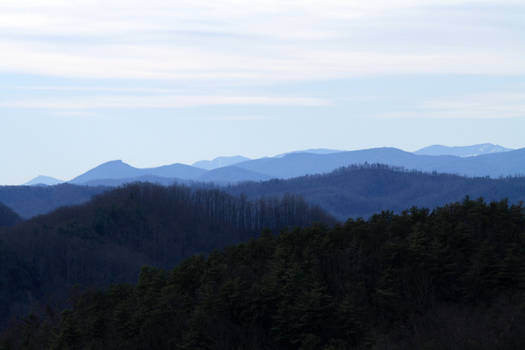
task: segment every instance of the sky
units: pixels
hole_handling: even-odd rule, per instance
[[[328,148],[348,150],[387,146],[412,151],[431,144],[462,145],[490,142],[512,148],[525,148],[525,2],[521,0],[472,1],[468,0],[172,0],[0,0],[0,184],[21,184],[40,174],[68,180],[103,162],[118,159],[137,167],[150,167],[181,162],[189,164],[202,159],[238,154],[254,158],[309,148]]]

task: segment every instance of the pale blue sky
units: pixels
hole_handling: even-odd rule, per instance
[[[462,145],[490,142],[513,148],[525,147],[525,9],[524,1],[414,0],[233,1],[89,0],[3,0],[0,4],[0,160],[0,184],[20,184],[40,174],[69,179],[107,160],[121,159],[139,168],[179,162],[190,163],[223,155],[266,156],[299,149],[323,147],[349,150],[390,145],[411,151],[430,144]]]

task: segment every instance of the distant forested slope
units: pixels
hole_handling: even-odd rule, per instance
[[[215,349],[219,350],[242,349],[322,349],[329,350],[358,349],[480,349],[525,349],[525,219],[523,206],[510,206],[504,201],[487,204],[482,201],[466,200],[434,210],[413,209],[396,216],[387,211],[373,216],[368,221],[352,220],[330,229],[324,226],[296,229],[277,236],[266,234],[255,240],[210,254],[208,258],[198,256],[187,259],[170,272],[145,266],[136,285],[119,284],[105,290],[94,290],[75,297],[73,308],[60,315],[49,311],[43,318],[33,316],[4,334],[3,342],[5,349]]]
[[[287,193],[293,193],[301,196],[310,203],[317,204],[341,220],[349,218],[368,217],[383,210],[401,211],[412,206],[432,208],[460,200],[467,196],[474,198],[482,197],[488,200],[500,200],[506,198],[512,203],[518,203],[525,200],[525,177],[513,177],[497,179],[485,178],[468,178],[455,175],[409,171],[384,165],[363,165],[341,168],[329,174],[305,176],[286,180],[280,180],[276,179],[258,183],[249,182],[230,187],[225,190],[235,195],[243,193],[252,199],[267,196],[281,196]]]
[[[15,212],[5,205],[4,204],[0,202],[0,227],[12,226],[13,225],[20,221],[21,221],[21,219]]]
[[[107,190],[109,188],[99,187],[78,186],[69,184],[62,184],[53,186],[0,186],[0,201],[10,207],[23,218],[30,218],[34,216],[48,213],[59,207],[73,205],[83,203],[89,200],[95,195]]]
[[[83,205],[59,209],[51,214],[40,216],[16,226],[0,231],[0,326],[11,316],[25,314],[32,306],[63,301],[73,285],[87,286],[103,286],[113,282],[134,281],[142,265],[171,268],[187,257],[246,240],[257,235],[264,228],[278,231],[287,227],[302,226],[315,222],[334,223],[334,219],[322,210],[307,204],[299,197],[288,196],[279,200],[262,200],[251,202],[242,197],[238,198],[217,190],[195,190],[180,186],[165,187],[148,184],[136,184],[106,192]]]
[[[475,198],[482,197],[488,200],[499,200],[507,197],[513,204],[525,199],[525,177],[511,177],[498,179],[461,177],[456,175],[411,171],[380,165],[362,165],[341,168],[331,173],[318,175],[311,175],[285,180],[276,179],[262,182],[246,182],[234,186],[224,187],[225,191],[237,196],[244,193],[251,199],[271,196],[282,196],[287,193],[293,193],[302,196],[309,202],[320,206],[342,221],[350,217],[367,217],[382,210],[391,210],[398,212],[412,206],[432,208],[463,199],[466,195]],[[23,186],[13,187],[0,187],[0,200],[26,219],[38,214],[47,213],[61,206],[66,206],[86,202],[95,195],[111,189],[113,187],[92,187],[63,184],[58,186],[36,187]],[[167,184],[172,182],[153,177],[142,177],[135,180]],[[187,182],[194,188],[220,187],[212,184]],[[119,180],[113,180],[113,185],[123,185]],[[215,171],[223,172],[226,168]]]
[[[266,175],[273,178],[290,178],[312,174],[328,173],[340,167],[368,163],[379,163],[414,170],[455,174],[467,176],[489,176],[495,178],[502,176],[525,175],[525,148],[506,152],[501,152],[464,158],[453,156],[434,156],[418,155],[393,148],[375,148],[370,149],[323,154],[297,153],[289,154],[279,158],[262,158],[236,164],[235,166]]]

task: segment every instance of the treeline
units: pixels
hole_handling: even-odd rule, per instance
[[[22,217],[26,219],[39,215],[46,214],[62,206],[67,206],[79,204],[86,202],[94,196],[110,189],[105,187],[97,187],[79,186],[68,184],[61,184],[53,186],[0,186],[0,201],[9,207]]]
[[[251,199],[269,196],[281,196],[287,193],[293,193],[301,196],[310,203],[318,205],[342,221],[351,218],[368,217],[384,210],[391,210],[397,213],[414,206],[432,209],[453,202],[460,201],[467,196],[474,198],[482,197],[489,201],[508,198],[509,202],[516,204],[525,200],[525,177],[513,177],[494,179],[486,177],[471,178],[448,174],[422,172],[378,164],[365,164],[341,168],[328,174],[311,175],[285,180],[276,179],[258,183],[244,183],[224,189],[235,196],[244,193]]]
[[[335,223],[334,219],[319,208],[308,205],[300,197],[288,196],[278,200],[268,199],[251,202],[242,197],[234,197],[218,190],[195,190],[181,186],[164,187],[150,184],[135,184],[101,194],[88,203],[80,206],[61,208],[50,214],[38,217],[0,232],[0,326],[13,317],[22,315],[36,307],[59,303],[64,300],[73,286],[78,285],[82,287],[105,286],[115,282],[134,281],[143,265],[171,268],[184,259],[193,255],[204,253],[254,237],[264,228],[277,232],[288,227],[303,226],[314,222]]]
[[[0,201],[0,227],[4,227],[11,226],[21,221],[21,218],[12,210],[8,207],[2,203]]]
[[[0,344],[6,349],[315,349],[525,349],[525,208],[504,201],[489,203],[466,199],[461,203],[451,204],[432,211],[414,208],[397,215],[385,211],[366,220],[351,220],[331,228],[321,225],[296,229],[277,235],[267,232],[257,239],[212,253],[207,257],[200,255],[185,260],[170,272],[148,266],[143,268],[136,285],[116,284],[105,290],[93,290],[73,297],[73,306],[59,316],[51,310],[44,316],[31,316],[5,333]]]
[[[267,197],[281,197],[290,193],[303,197],[307,202],[320,206],[338,219],[343,221],[349,218],[367,217],[384,210],[391,210],[397,213],[412,206],[423,207],[432,209],[452,202],[459,201],[467,195],[473,198],[482,197],[489,201],[508,197],[510,203],[516,204],[525,199],[525,177],[511,177],[498,179],[488,178],[471,178],[454,175],[405,170],[401,168],[377,164],[366,164],[346,167],[327,174],[311,175],[285,180],[276,179],[262,182],[248,182],[222,189],[235,196],[246,195],[249,200]],[[34,187],[26,186],[0,186],[0,201],[7,205],[25,219],[38,215],[48,213],[57,208],[87,202],[95,195],[111,189],[111,187],[93,187],[62,184],[55,186]],[[217,187],[210,183],[192,183],[186,184],[195,189]],[[146,177],[142,180],[159,181],[154,177]]]

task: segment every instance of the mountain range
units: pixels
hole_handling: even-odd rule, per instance
[[[246,157],[240,156],[232,156],[230,157],[218,157],[212,160],[204,160],[198,161],[192,164],[193,166],[204,169],[208,170],[212,170],[218,168],[230,166],[238,163],[250,160],[251,159]]]
[[[359,308],[369,300],[367,315],[378,315],[371,324],[380,325],[389,312],[396,321],[403,310],[413,310],[405,317],[423,325],[415,317],[424,305],[431,318],[442,301],[471,303],[475,296],[480,300],[478,315],[485,315],[488,304],[478,296],[490,289],[492,318],[508,315],[504,328],[514,330],[509,345],[523,332],[514,328],[524,318],[516,313],[500,312],[516,306],[519,296],[503,305],[496,291],[508,296],[523,284],[523,215],[525,177],[481,178],[475,174],[524,174],[525,149],[471,156],[414,154],[390,147],[356,151],[299,151],[268,158],[245,160],[224,167],[208,164],[209,170],[183,164],[141,169],[119,161],[106,162],[66,183],[49,186],[0,186],[0,330],[20,316],[32,314],[19,323],[27,331],[11,330],[9,344],[3,342],[5,332],[0,332],[0,349],[23,349],[27,339],[39,338],[31,348],[42,348],[42,333],[66,339],[63,348],[77,348],[78,335],[84,332],[89,338],[107,328],[105,322],[116,320],[115,330],[128,340],[129,335],[159,333],[159,339],[173,330],[173,319],[166,320],[165,310],[183,310],[173,315],[190,323],[184,348],[195,349],[200,342],[190,342],[200,329],[202,315],[211,315],[203,329],[213,329],[216,322],[250,324],[238,310],[252,310],[262,325],[273,319],[264,335],[282,329],[280,320],[304,328],[307,348],[317,348],[319,342],[311,343],[310,333],[319,323],[316,315],[321,312],[323,324],[333,319],[333,325],[369,319]],[[111,282],[128,283],[136,278],[142,265],[167,268],[181,264],[180,274],[166,273],[148,266],[140,273],[136,290],[130,294],[130,284],[107,288],[108,297],[120,300],[127,295],[131,298],[118,306],[109,299],[101,303],[99,291],[80,302],[89,313],[79,315],[73,324],[70,311],[63,312],[69,291],[75,301],[77,288],[107,287]],[[328,298],[325,291],[351,293],[340,297],[341,307],[330,307],[336,317],[325,312]],[[455,317],[446,306],[441,324],[461,318],[469,328],[471,319],[479,319],[471,313]],[[195,296],[207,310],[196,304],[194,315],[185,314],[188,296]],[[189,290],[171,295],[163,278]],[[269,318],[260,318],[260,308],[279,311]],[[245,241],[249,242],[220,252],[215,249]],[[166,303],[150,309],[152,297]],[[105,331],[104,345],[117,333]],[[254,289],[245,283],[255,277],[259,278]],[[203,288],[193,288],[204,277],[208,281]],[[492,323],[475,334],[483,334],[494,328]],[[256,247],[254,239],[263,228],[270,229],[260,236]],[[226,263],[235,268],[216,274]],[[357,323],[348,324],[350,339],[356,327]],[[116,308],[105,316],[99,312],[112,306]],[[359,280],[350,278],[356,269],[359,265]],[[287,330],[275,340],[290,339]],[[239,334],[237,326],[230,329],[233,339]],[[310,229],[290,228],[318,223]],[[459,333],[456,324],[451,325],[451,334]],[[487,204],[478,197],[499,201]],[[420,346],[402,346],[398,348],[422,348],[426,341]],[[158,343],[152,344],[140,348],[158,348]],[[231,348],[232,341],[227,340],[224,349]],[[411,285],[407,290],[406,277],[410,276]],[[294,348],[289,342],[280,348]],[[428,330],[440,329],[431,323]],[[38,321],[43,314],[50,320]],[[298,300],[292,310],[287,306]],[[306,241],[309,245],[296,251]],[[327,280],[320,272],[331,275]],[[124,186],[127,182],[143,182]],[[473,341],[469,334],[464,341]],[[288,317],[293,312],[297,320]]]
[[[470,157],[482,155],[495,153],[512,151],[512,149],[506,148],[499,145],[495,145],[490,143],[485,143],[483,144],[479,144],[468,146],[458,146],[452,147],[440,145],[434,145],[423,148],[413,153],[420,155],[450,155],[462,157]]]
[[[315,149],[292,152],[271,157],[252,159],[240,156],[220,157],[210,161],[200,161],[190,165],[178,163],[152,168],[137,168],[118,160],[106,162],[70,180],[71,184],[94,186],[116,186],[133,182],[151,182],[165,185],[175,183],[201,182],[214,183],[218,185],[226,185],[249,181],[263,181],[273,178],[286,179],[306,175],[327,173],[341,167],[368,163],[372,164],[376,163],[418,171],[448,173],[472,177],[480,176],[499,177],[525,175],[525,149],[512,150],[490,144],[477,145],[461,147],[432,146],[424,148],[413,153],[394,148],[376,148],[352,151],[342,151],[326,149]],[[27,184],[54,184],[52,179],[40,176]]]
[[[32,186],[50,186],[59,184],[64,182],[65,181],[61,180],[48,176],[39,175],[26,183],[23,185]]]
[[[473,178],[448,174],[430,173],[393,168],[385,165],[371,164],[367,165],[355,165],[337,169],[330,173],[317,175],[308,175],[287,179],[271,179],[264,181],[252,181],[223,186],[223,190],[236,196],[245,195],[248,199],[281,198],[288,194],[300,195],[308,202],[319,206],[341,221],[349,218],[366,217],[383,210],[390,210],[397,212],[413,206],[432,208],[451,202],[461,200],[466,196],[473,198],[483,197],[488,200],[499,200],[506,198],[512,203],[518,203],[525,200],[525,177],[513,177],[497,179],[482,177]],[[131,179],[112,179],[109,186],[96,186],[97,180],[88,183],[93,186],[65,184],[54,186],[0,186],[0,200],[24,218],[47,213],[61,206],[69,206],[85,202],[94,196],[131,181]],[[166,186],[175,184],[172,179],[152,176],[144,176],[134,179]],[[212,170],[209,174],[221,175],[226,178],[233,167],[226,167]],[[184,185],[195,188],[208,188],[217,186],[204,183],[195,183],[188,181]],[[244,170],[240,168],[233,174],[241,174]],[[100,181],[107,184],[109,180]]]
[[[521,201],[525,201],[525,177],[517,177],[500,179],[463,177],[455,175],[401,170],[382,165],[367,165],[341,168],[327,174],[317,175],[310,175],[288,179],[277,179],[261,182],[248,182],[224,188],[233,195],[244,195],[249,199],[273,197],[280,198],[289,193],[303,197],[307,202],[319,206],[338,219],[344,221],[350,218],[367,217],[382,211],[392,211],[398,213],[410,207],[424,207],[432,209],[450,202],[460,201],[467,196],[477,199],[481,197],[487,200],[500,200],[506,197],[510,203],[517,204]]]

